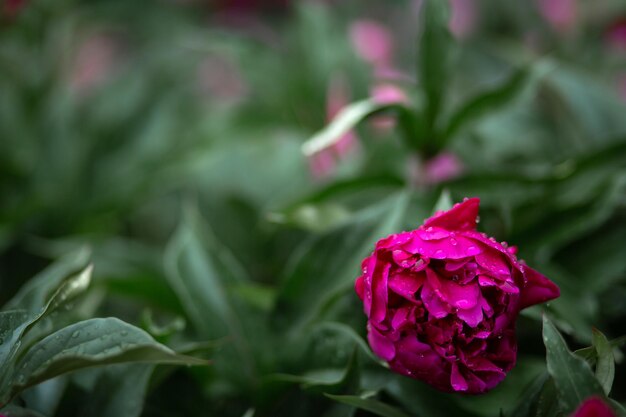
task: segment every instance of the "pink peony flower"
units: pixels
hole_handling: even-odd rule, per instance
[[[10,19],[15,18],[22,9],[26,6],[27,2],[26,0],[4,0],[1,10],[0,16],[5,17]]]
[[[350,130],[341,137],[331,146],[320,151],[309,157],[309,165],[312,176],[316,179],[322,179],[331,175],[337,169],[337,161],[346,157],[354,152],[358,147],[359,142],[357,134],[354,130]],[[335,76],[330,82],[327,94],[326,109],[326,118],[327,122],[332,121],[350,101],[350,89],[344,78],[340,76]]]
[[[451,10],[451,16],[449,24],[450,31],[458,38],[461,39],[467,38],[474,30],[476,26],[477,14],[475,0],[450,0]]]
[[[606,41],[608,45],[617,51],[626,52],[626,18],[621,18],[610,25],[605,35]]]
[[[416,230],[392,235],[379,241],[374,251],[362,264],[362,275],[356,280],[355,289],[364,304],[364,311],[368,318],[368,341],[375,354],[389,363],[391,369],[401,374],[422,380],[442,391],[476,394],[486,392],[500,383],[515,364],[517,347],[515,333],[515,321],[521,309],[559,297],[559,289],[554,283],[516,258],[515,250],[475,230],[479,208],[479,199],[473,198],[456,205],[450,210],[437,213]]]
[[[591,397],[584,401],[571,417],[616,417],[616,416],[612,409],[607,405],[598,397]]]
[[[71,68],[70,79],[70,83],[73,88],[80,93],[86,93],[101,85],[111,76],[119,62],[121,54],[121,47],[119,42],[113,36],[106,34],[96,34],[86,38],[79,46],[73,67]]]
[[[568,32],[576,26],[577,14],[576,0],[537,0],[539,11],[546,21],[553,27],[555,31],[563,33]]]
[[[384,72],[393,67],[392,63],[393,49],[393,40],[390,31],[380,23],[372,20],[358,20],[353,23],[349,30],[351,41],[359,57],[371,65],[375,70]]]

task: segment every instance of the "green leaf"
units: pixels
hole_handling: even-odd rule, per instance
[[[607,339],[605,335],[598,330],[594,328],[592,329],[593,337],[592,341],[597,355],[597,358],[595,373],[596,377],[602,386],[606,395],[608,396],[611,390],[615,373],[615,361],[612,348],[610,343]]]
[[[369,412],[382,417],[410,417],[408,414],[397,408],[376,400],[367,398],[363,398],[359,396],[347,395],[338,395],[324,394],[329,398],[341,403],[347,404]]]
[[[242,367],[237,373],[250,376],[256,371],[251,343],[248,339],[250,333],[244,331],[241,320],[232,304],[225,285],[241,284],[249,281],[241,267],[231,256],[227,249],[217,243],[212,232],[194,208],[188,207],[181,224],[166,249],[165,262],[166,276],[172,288],[178,297],[196,331],[205,339],[217,339],[221,337],[228,337],[236,350],[235,364]]]
[[[327,126],[304,143],[301,149],[305,156],[310,156],[330,147],[337,143],[344,135],[357,126],[360,122],[369,117],[382,112],[392,110],[398,114],[400,125],[405,131],[405,135],[409,137],[414,136],[414,132],[415,126],[411,125],[417,123],[414,116],[410,110],[403,105],[395,103],[379,103],[370,98],[352,103],[342,109],[332,121]]]
[[[451,139],[459,130],[468,124],[478,119],[484,115],[505,105],[516,97],[521,91],[526,84],[529,72],[525,69],[519,69],[512,74],[508,79],[499,85],[487,91],[481,93],[462,104],[453,114],[448,122],[444,137],[448,140]]]
[[[330,124],[329,124],[321,131],[305,142],[302,146],[302,151],[306,156],[310,156],[332,146],[333,145],[365,118],[374,113],[390,107],[388,104],[380,104],[370,99],[360,101],[355,102],[343,108],[337,115]]]
[[[579,404],[587,398],[594,395],[604,397],[604,391],[592,371],[588,363],[578,356],[572,353],[568,348],[566,342],[548,318],[544,314],[543,321],[543,338],[547,353],[547,368],[549,373],[554,380],[562,411],[567,414],[573,412]]]
[[[357,346],[373,361],[381,365],[382,366],[387,367],[386,363],[382,361],[372,352],[367,343],[354,329],[349,326],[342,323],[336,322],[324,322],[316,326],[314,331],[329,330],[339,333],[345,336],[354,341]]]
[[[27,409],[12,405],[8,406],[0,409],[0,413],[4,416],[9,417],[44,417],[43,415],[35,411]]]
[[[80,415],[86,417],[138,417],[142,412],[145,397],[154,366],[145,364],[125,364],[108,367],[101,375],[87,399],[85,408]]]
[[[10,309],[25,309],[33,313],[40,313],[45,306],[50,306],[51,300],[54,294],[58,293],[66,280],[86,268],[89,260],[90,252],[88,249],[84,248],[74,253],[66,256],[60,259],[33,278],[27,282],[13,298],[7,303],[5,308]],[[69,295],[75,295],[74,291],[68,287],[65,291],[70,291]]]
[[[358,364],[358,351],[355,349],[344,369],[333,368],[323,369],[314,369],[302,375],[280,374],[274,374],[267,377],[266,381],[290,382],[300,384],[305,389],[311,389],[315,391],[338,393],[347,386],[354,385],[358,382],[359,369]]]
[[[421,28],[423,28],[419,42],[418,53],[419,60],[418,65],[418,78],[426,96],[426,120],[431,129],[434,128],[443,104],[446,87],[449,82],[453,44],[453,40],[448,28],[449,15],[448,2],[437,0],[424,0],[422,8]]]
[[[372,251],[376,241],[401,230],[405,214],[409,201],[409,193],[403,192],[392,196],[354,218],[351,223],[329,233],[315,237],[304,244],[296,254],[293,261],[288,267],[286,279],[278,294],[277,305],[272,321],[277,326],[292,326],[290,335],[297,336],[303,330],[301,326],[306,326],[314,323],[325,309],[325,303],[334,296],[351,288],[360,271],[360,265],[363,258]],[[307,302],[303,303],[304,298]]]
[[[452,209],[453,203],[450,193],[448,189],[443,189],[440,196],[435,204],[433,209],[433,213],[436,213],[440,211],[446,211]]]
[[[157,363],[193,365],[206,365],[207,361],[177,354],[167,347],[156,342],[149,334],[142,330],[115,318],[105,318],[103,319],[92,319],[73,324],[49,335],[30,348],[18,362],[15,368],[12,386],[9,391],[3,393],[0,403],[5,402],[19,392],[33,385],[66,373],[93,366],[133,362]]]

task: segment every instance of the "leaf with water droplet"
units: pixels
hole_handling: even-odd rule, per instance
[[[140,329],[115,318],[85,320],[66,327],[44,338],[27,351],[15,367],[21,371],[14,380],[14,386],[0,399],[0,403],[6,403],[7,400],[26,388],[63,374],[88,367],[101,365],[132,362],[178,364],[207,365],[207,361],[177,354],[167,347],[157,342],[147,333]],[[120,334],[126,332],[125,336],[118,338],[109,337],[101,338],[102,335]]]

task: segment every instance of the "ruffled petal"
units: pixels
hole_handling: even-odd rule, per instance
[[[381,334],[374,326],[370,325],[368,333],[368,341],[374,353],[382,359],[386,361],[390,361],[395,357],[396,351],[393,342]]]
[[[476,230],[476,222],[479,211],[480,200],[477,198],[470,198],[460,203],[455,205],[449,210],[438,213],[425,221],[423,227],[440,227],[447,230]]]
[[[548,301],[559,297],[560,293],[558,286],[541,274],[528,266],[524,266],[524,275],[526,282],[526,284],[521,294],[519,308],[522,309],[530,306]]]
[[[463,392],[468,390],[468,385],[466,380],[463,376],[460,371],[457,363],[453,361],[452,365],[450,382],[452,387],[455,391],[459,391]]]

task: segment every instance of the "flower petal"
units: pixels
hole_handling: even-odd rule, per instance
[[[400,270],[400,273],[392,273],[389,280],[389,289],[390,289],[397,294],[411,301],[415,301],[415,294],[423,284],[424,280],[423,273],[418,275],[411,273],[403,273]]]
[[[370,324],[368,327],[369,328],[368,335],[368,341],[374,353],[381,358],[386,361],[390,361],[394,358],[396,353],[395,348],[393,342],[381,334],[375,327]]]
[[[460,318],[471,327],[476,327],[482,321],[483,317],[483,313],[481,305],[476,304],[474,307],[467,309],[459,309],[457,312],[458,317]]]
[[[616,415],[611,408],[598,397],[590,397],[584,401],[581,405],[575,412],[571,417],[615,417]]]
[[[457,362],[452,362],[451,377],[450,381],[452,388],[456,391],[467,391],[468,387],[467,382],[459,370]]]
[[[476,220],[478,215],[480,200],[477,198],[470,198],[454,206],[448,211],[441,212],[430,218],[425,221],[423,227],[440,227],[449,230],[476,230]]]
[[[520,310],[530,306],[548,301],[559,297],[560,291],[557,285],[541,274],[528,266],[524,266],[524,276],[526,280],[526,284],[522,292],[519,306]]]

